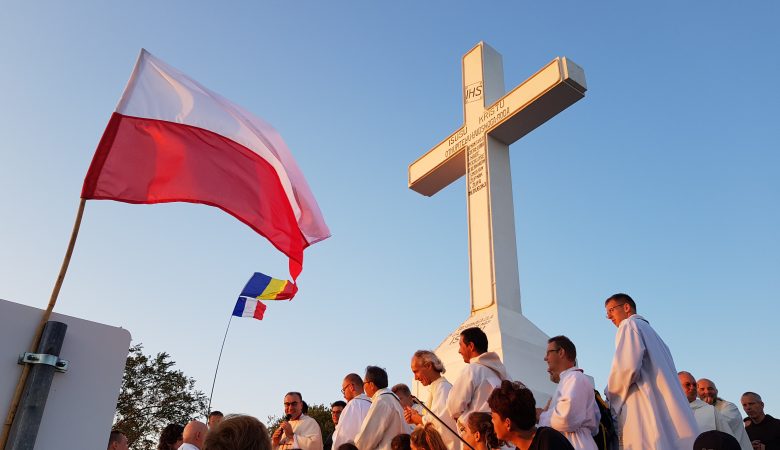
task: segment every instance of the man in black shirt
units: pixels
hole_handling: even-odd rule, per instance
[[[769,415],[764,413],[764,404],[758,394],[753,392],[747,392],[741,396],[741,401],[744,411],[751,421],[746,427],[747,433],[755,450],[780,450],[780,421]]]

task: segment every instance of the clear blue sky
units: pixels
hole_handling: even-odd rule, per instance
[[[514,87],[556,56],[567,56],[586,69],[588,96],[511,147],[512,170],[523,308],[526,315],[548,334],[568,334],[578,346],[581,366],[604,387],[613,351],[614,327],[604,317],[603,299],[620,290],[629,293],[672,350],[678,368],[715,380],[723,397],[736,402],[745,389],[762,393],[769,413],[780,415],[780,398],[771,382],[778,372],[780,265],[780,128],[777,49],[779,8],[775,3],[671,2],[593,4],[581,2],[322,2],[49,2],[6,2],[0,15],[0,250],[0,298],[45,308],[67,244],[87,166],[142,47],[273,124],[283,135],[309,181],[334,236],[308,250],[299,295],[292,303],[269,304],[266,321],[234,320],[212,406],[227,412],[246,412],[262,418],[282,412],[282,393],[298,389],[311,404],[339,400],[342,375],[375,363],[387,368],[392,382],[410,382],[409,357],[417,348],[433,348],[469,314],[465,189],[462,179],[430,199],[406,187],[406,166],[458,127],[462,121],[460,57],[481,39],[503,54],[507,89]],[[208,393],[226,323],[239,290],[254,270],[285,277],[286,259],[245,225],[212,207],[178,204],[143,206],[91,200],[56,311],[126,328],[150,352],[165,351]]]

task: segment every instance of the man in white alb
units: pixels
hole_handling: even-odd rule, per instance
[[[289,419],[280,423],[279,426],[272,436],[272,446],[274,450],[289,450],[293,449],[310,450],[323,450],[323,444],[321,431],[317,421],[303,413],[303,404],[302,395],[298,392],[288,392],[284,398],[284,413],[289,416]]]
[[[551,427],[563,434],[576,450],[598,450],[593,436],[598,433],[599,427],[600,414],[595,401],[594,385],[590,378],[580,369],[575,365],[576,357],[576,348],[572,341],[565,336],[555,336],[548,340],[547,350],[544,359],[547,362],[551,380],[557,380],[558,385],[546,410],[542,411],[539,420],[539,425]]]
[[[715,407],[705,402],[697,397],[697,382],[691,373],[686,371],[679,371],[678,376],[682,388],[692,410],[700,433],[713,430],[724,432],[729,434],[735,437],[727,420]],[[748,446],[741,450],[752,450],[748,441]],[[739,446],[742,447],[741,441]]]
[[[621,447],[626,450],[690,450],[699,433],[695,419],[680,385],[671,352],[646,319],[636,313],[636,304],[630,296],[620,293],[612,296],[605,301],[606,316],[617,328],[615,344],[616,348],[606,390],[608,401],[613,414],[616,418]]]
[[[484,332],[478,327],[464,329],[460,334],[459,352],[467,364],[452,388],[447,400],[447,409],[451,417],[457,422],[461,417],[465,418],[469,413],[477,411],[490,412],[487,400],[494,389],[501,385],[502,381],[508,378],[505,366],[495,352],[488,352],[488,339]]]
[[[368,412],[372,402],[364,392],[364,384],[362,378],[358,375],[354,373],[347,374],[343,380],[341,390],[347,403],[347,405],[342,412],[332,438],[333,443],[332,450],[338,450],[341,444],[350,443],[354,443],[356,437]]]
[[[355,445],[361,450],[391,450],[391,440],[397,435],[406,432],[406,427],[403,416],[403,411],[399,399],[388,387],[388,376],[384,369],[374,366],[367,366],[364,378],[364,387],[372,402],[371,406],[359,432],[355,439]]]
[[[426,350],[418,350],[413,356],[411,362],[411,369],[414,375],[414,379],[428,388],[425,404],[439,419],[424,410],[422,415],[414,408],[404,408],[404,416],[407,423],[415,425],[423,425],[431,423],[439,433],[444,443],[449,450],[461,450],[461,442],[457,434],[457,425],[448,412],[446,404],[452,385],[443,375],[446,370],[441,361],[433,352]]]
[[[736,405],[723,399],[718,396],[718,390],[714,382],[706,378],[702,378],[697,381],[697,395],[703,401],[715,407],[726,420],[731,430],[731,434],[736,438],[743,450],[752,450],[752,446],[744,426],[743,418]]]

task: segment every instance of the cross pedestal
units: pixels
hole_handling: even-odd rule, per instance
[[[464,122],[461,127],[409,166],[409,188],[427,196],[431,196],[460,177],[466,175],[467,196],[471,316],[440,344],[435,352],[445,364],[448,379],[454,382],[465,365],[457,351],[460,330],[473,326],[480,326],[489,337],[489,350],[499,353],[513,379],[520,380],[533,390],[538,403],[543,404],[555,388],[548,377],[543,359],[548,337],[522,315],[518,272],[509,152],[510,145],[584,96],[586,89],[584,70],[566,58],[556,58],[510,92],[505,94],[501,55],[485,43],[480,42],[464,56],[462,64],[463,85]]]

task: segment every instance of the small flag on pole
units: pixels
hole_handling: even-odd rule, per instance
[[[284,280],[272,278],[262,273],[255,272],[245,286],[240,295],[242,297],[246,297],[255,298],[259,300],[281,300],[292,299],[297,292],[297,287],[294,283]]]
[[[239,297],[234,308],[232,315],[239,317],[252,317],[259,320],[262,320],[267,306],[257,300],[243,297]]]
[[[238,298],[232,315],[239,317],[252,317],[259,320],[263,319],[264,313],[267,307],[260,300],[285,300],[292,299],[297,292],[297,287],[294,283],[284,280],[272,278],[262,273],[256,272],[252,276],[243,289]]]

